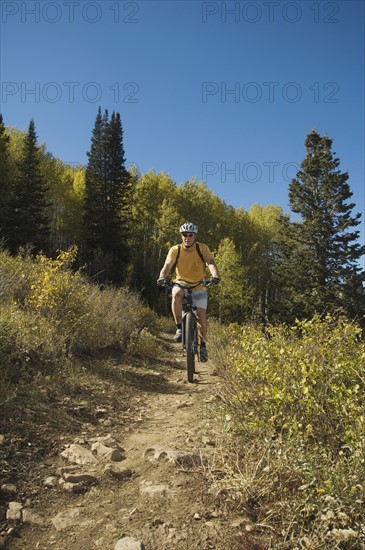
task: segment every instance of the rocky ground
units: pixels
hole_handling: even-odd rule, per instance
[[[46,410],[46,418],[40,418],[39,408],[25,407],[21,419],[0,437],[1,472],[2,478],[0,547],[12,549],[69,550],[155,550],[262,549],[266,546],[252,535],[250,518],[225,503],[225,491],[219,481],[223,453],[221,427],[211,409],[220,379],[213,374],[214,361],[198,365],[195,384],[187,384],[183,358],[179,346],[165,341],[166,354],[163,361],[141,367],[126,368],[113,362],[104,373],[97,386],[85,387],[77,394],[65,397],[53,404],[54,418]]]

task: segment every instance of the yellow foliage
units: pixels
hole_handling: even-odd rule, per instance
[[[80,280],[80,274],[71,272],[69,268],[75,261],[77,254],[77,247],[73,247],[66,251],[61,251],[56,259],[51,259],[41,254],[36,257],[35,268],[33,272],[33,278],[31,281],[29,294],[26,300],[26,304],[31,310],[40,311],[46,315],[56,314],[56,316],[61,317],[74,318],[77,314],[73,305],[82,303],[88,296],[87,287],[82,285],[75,286],[75,281]],[[72,293],[72,300],[68,299]]]

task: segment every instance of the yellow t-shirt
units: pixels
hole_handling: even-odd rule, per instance
[[[202,260],[198,253],[195,245],[186,251],[182,244],[180,247],[180,253],[176,267],[176,275],[175,280],[184,282],[191,285],[205,278],[206,272],[206,265]],[[206,261],[212,256],[211,252],[206,244],[199,243],[200,252]],[[179,245],[175,245],[168,251],[167,261],[176,261]]]

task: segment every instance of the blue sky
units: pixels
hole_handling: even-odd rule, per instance
[[[6,124],[26,130],[31,118],[35,119],[39,142],[45,142],[49,151],[66,162],[86,163],[92,130],[98,108],[119,111],[122,117],[127,163],[136,163],[142,173],[150,169],[167,172],[177,184],[195,177],[202,180],[227,203],[247,209],[254,203],[280,205],[288,212],[288,185],[305,156],[304,139],[313,128],[333,139],[333,149],[341,161],[340,169],[348,172],[357,210],[365,211],[364,167],[364,1],[356,1],[206,1],[49,0],[38,1],[1,0],[1,109]],[[364,243],[364,222],[361,227],[361,239]]]

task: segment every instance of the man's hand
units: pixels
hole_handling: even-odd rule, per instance
[[[157,281],[157,285],[162,287],[166,285],[168,283],[168,279],[163,277],[160,277]]]
[[[209,285],[209,286],[219,284],[220,282],[220,277],[214,277],[210,280]]]

